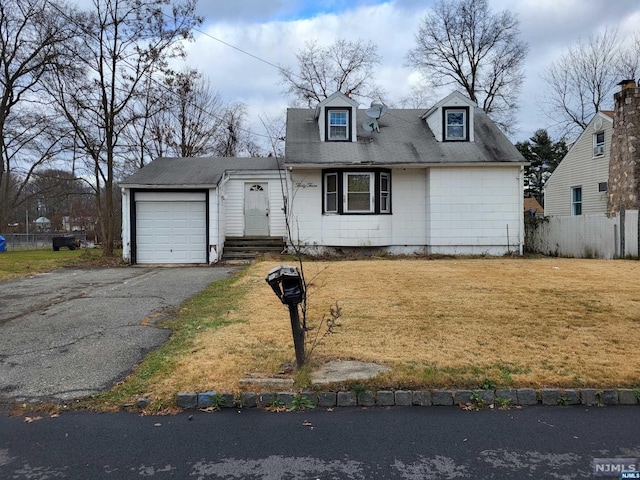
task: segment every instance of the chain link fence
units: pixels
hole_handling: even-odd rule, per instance
[[[49,249],[53,248],[53,237],[65,236],[68,234],[58,233],[36,233],[32,234],[20,233],[8,233],[6,234],[0,233],[0,236],[4,237],[6,241],[6,251],[23,250],[28,250]],[[74,237],[81,247],[88,248],[92,248],[95,246],[93,240],[87,240],[87,234],[75,234]]]

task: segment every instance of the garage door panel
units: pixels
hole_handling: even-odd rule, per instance
[[[185,202],[185,195],[165,193],[161,196],[142,196],[143,202],[136,197],[136,263],[206,263],[206,205],[204,200],[199,200],[201,196],[189,196]]]

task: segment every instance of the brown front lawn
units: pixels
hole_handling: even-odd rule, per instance
[[[354,359],[377,362],[391,367],[391,371],[370,385],[382,388],[442,388],[517,387],[640,387],[640,350],[635,346],[640,335],[640,262],[629,260],[606,261],[551,258],[476,258],[472,259],[438,259],[366,260],[304,263],[306,278],[313,279],[309,294],[310,321],[313,325],[338,301],[342,309],[341,327],[318,348],[311,359],[311,366],[335,359]],[[223,326],[196,333],[188,348],[176,358],[171,371],[152,381],[147,394],[167,398],[177,392],[213,390],[234,392],[241,388],[238,380],[251,372],[273,375],[295,358],[287,308],[280,303],[264,280],[269,269],[281,263],[278,259],[256,262],[230,286],[243,293],[236,304],[218,315],[217,322]]]

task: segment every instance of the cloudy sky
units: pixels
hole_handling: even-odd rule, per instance
[[[406,53],[414,46],[414,36],[421,20],[432,4],[433,0],[237,0],[199,0],[199,12],[205,19],[196,36],[196,41],[188,46],[188,64],[203,72],[226,102],[241,102],[246,104],[250,130],[264,134],[260,119],[283,117],[290,100],[284,96],[278,70],[272,64],[296,67],[295,53],[309,40],[316,40],[321,44],[331,44],[338,38],[371,41],[378,46],[382,61],[375,78],[389,96],[385,101],[391,105],[409,94],[417,79],[416,73],[404,66]],[[609,26],[617,26],[621,38],[640,30],[640,2],[636,0],[488,0],[493,12],[508,9],[517,15],[521,23],[522,38],[528,43],[530,48],[525,67],[526,78],[520,96],[519,125],[513,141],[525,140],[538,128],[549,128],[553,123],[538,109],[545,87],[541,74],[545,67],[565,51],[567,46]],[[225,43],[247,52],[261,60],[236,50]]]

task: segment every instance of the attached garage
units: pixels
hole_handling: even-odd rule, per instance
[[[123,259],[134,264],[213,264],[222,259],[226,238],[283,238],[286,232],[283,200],[279,167],[277,158],[158,158],[120,183],[122,190],[122,221]]]
[[[136,263],[143,264],[198,264],[207,263],[207,192],[136,192],[134,197],[135,207],[135,239]]]

